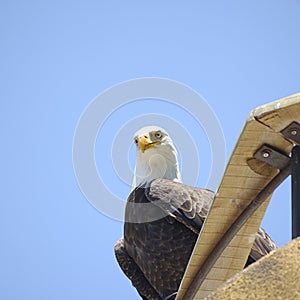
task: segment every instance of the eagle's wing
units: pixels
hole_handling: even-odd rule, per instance
[[[214,193],[208,190],[196,188],[179,183],[163,179],[157,179],[152,182],[150,186],[146,191],[146,196],[151,202],[156,204],[170,216],[176,219],[194,232],[198,234],[203,224],[214,197]],[[250,263],[257,260],[271,251],[277,249],[277,247],[268,234],[260,227],[255,239],[250,254],[251,259]]]
[[[124,245],[124,239],[120,238],[115,245],[114,249],[117,260],[120,266],[125,274],[131,281],[133,285],[137,290],[143,300],[160,300],[162,299],[153,288],[151,284],[149,283],[140,269],[133,259],[129,256]]]
[[[267,254],[273,250],[277,249],[277,247],[276,245],[270,237],[265,231],[264,229],[260,228],[256,235],[255,240],[250,253],[250,256],[256,261]]]
[[[170,216],[180,222],[197,234],[199,234],[200,230],[207,215],[209,207],[210,207],[214,197],[214,193],[210,190],[191,187],[178,182],[176,182],[164,179],[155,179],[145,191],[147,199],[159,207]]]

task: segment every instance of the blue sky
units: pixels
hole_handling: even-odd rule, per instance
[[[84,110],[98,94],[120,82],[141,77],[160,77],[175,80],[191,87],[204,97],[218,118],[223,130],[227,149],[226,157],[229,157],[247,115],[253,108],[300,91],[299,83],[300,45],[299,1],[156,1],[53,1],[4,1],[0,3],[1,116],[0,120],[1,142],[1,176],[2,200],[0,204],[0,299],[138,299],[136,292],[121,272],[114,258],[113,245],[122,234],[122,223],[102,215],[87,201],[77,185],[72,163],[72,144],[77,123]],[[119,197],[126,199],[130,188],[112,172],[110,157],[101,160],[101,155],[107,155],[111,148],[110,141],[121,121],[128,123],[126,109],[137,116],[149,113],[169,115],[183,125],[194,139],[199,150],[200,170],[198,185],[203,186],[210,167],[206,164],[209,148],[200,127],[180,110],[157,105],[154,109],[146,103],[125,108],[113,114],[102,129],[103,139],[96,142],[96,161],[111,188]],[[289,180],[276,191],[262,225],[280,246],[290,241],[290,203]],[[132,148],[127,151],[132,168],[134,153]],[[111,104],[103,102],[104,107]]]

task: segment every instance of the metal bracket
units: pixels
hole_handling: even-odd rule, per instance
[[[291,180],[292,202],[292,237],[293,239],[299,236],[300,236],[300,148],[299,146],[295,146],[292,151],[292,176]]]
[[[290,140],[296,144],[300,145],[300,125],[298,122],[294,121],[285,128],[281,131],[281,134],[286,138]]]
[[[291,161],[290,157],[274,148],[268,145],[265,144],[257,150],[254,155],[255,158],[261,161],[266,163],[271,166],[281,170]]]

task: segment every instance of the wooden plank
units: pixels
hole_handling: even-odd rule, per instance
[[[181,300],[186,291],[203,263],[216,244],[241,212],[276,175],[279,170],[272,168],[263,173],[265,166],[260,170],[252,170],[255,165],[250,164],[254,154],[263,144],[269,144],[287,154],[290,153],[293,145],[281,135],[280,131],[293,121],[300,122],[300,93],[265,105],[254,110],[250,113],[227,166],[225,173],[205,223],[200,234],[179,289],[176,299]],[[221,255],[199,289],[194,299],[202,299],[243,268],[251,249],[253,242],[270,199],[268,199],[253,215],[241,229]]]

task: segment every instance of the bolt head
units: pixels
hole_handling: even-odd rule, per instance
[[[291,129],[290,134],[294,136],[296,136],[298,134],[298,130],[296,129]]]

